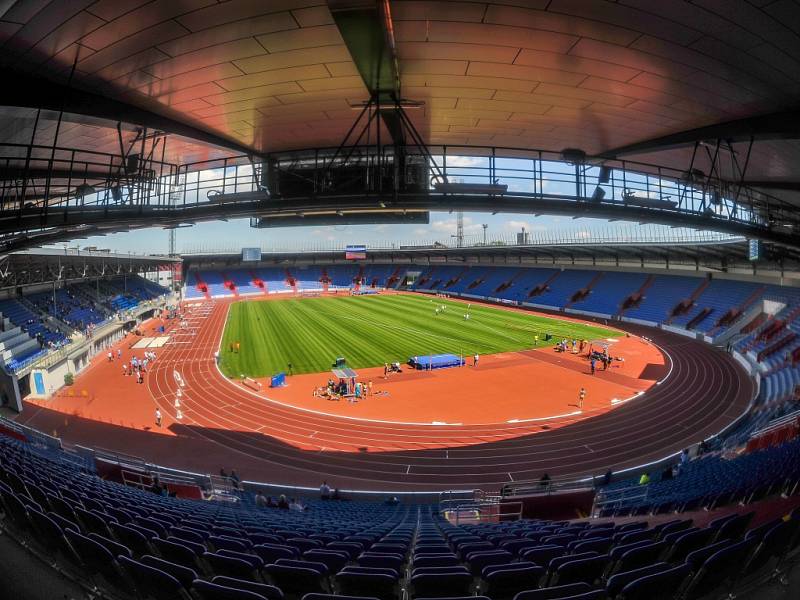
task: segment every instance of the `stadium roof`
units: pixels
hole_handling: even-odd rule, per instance
[[[440,244],[421,246],[401,246],[397,248],[368,248],[367,262],[389,262],[426,264],[431,263],[475,264],[527,264],[530,260],[562,265],[570,263],[585,267],[595,261],[629,263],[639,263],[644,266],[692,264],[722,271],[729,266],[748,266],[753,270],[766,271],[775,266],[788,271],[796,271],[800,262],[800,252],[790,249],[776,250],[771,244],[764,244],[761,260],[756,266],[749,261],[749,248],[746,240],[739,239],[677,243],[670,241],[638,241],[627,243],[588,240],[583,242],[554,242],[526,245],[501,244],[475,245],[467,247],[450,247]],[[346,262],[344,249],[301,251],[281,250],[263,251],[260,263],[264,265]],[[196,252],[182,254],[185,269],[242,266],[242,252]]]
[[[156,255],[147,255],[115,253],[109,251],[67,248],[62,250],[49,249],[38,249],[34,251],[22,251],[0,255],[0,289],[19,286],[89,278],[120,276],[128,274],[146,273],[174,267],[176,263],[181,262],[179,258]]]
[[[800,188],[798,138],[800,86],[800,9],[794,1],[711,0],[654,2],[645,0],[539,0],[491,2],[396,0],[152,0],[55,0],[5,2],[0,5],[0,68],[4,83],[0,100],[0,143],[30,143],[38,108],[42,108],[35,143],[48,145],[59,130],[59,145],[113,152],[121,147],[116,122],[122,121],[122,144],[135,140],[138,126],[171,133],[166,158],[182,163],[234,154],[339,145],[358,112],[353,111],[389,79],[405,99],[425,103],[408,114],[429,144],[480,145],[546,149],[581,148],[591,155],[613,155],[686,169],[699,141],[694,167],[709,169],[718,139],[732,143],[722,170],[734,154],[742,165],[754,140],[745,178],[791,199]],[[376,5],[389,17],[375,20]],[[739,180],[733,167],[727,177]],[[377,64],[386,66],[376,78]],[[57,112],[65,111],[60,127]]]

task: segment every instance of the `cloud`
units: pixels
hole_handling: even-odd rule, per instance
[[[415,228],[412,233],[416,236],[426,236],[430,234],[430,230],[423,228]]]
[[[519,220],[509,220],[504,223],[504,230],[512,232],[519,232],[524,227],[526,231],[547,231],[547,226],[540,224],[531,224],[530,222]]]
[[[487,158],[483,157],[457,156],[452,156],[448,155],[446,159],[447,168],[456,167],[483,167],[487,166]],[[444,162],[442,156],[435,156],[436,163],[441,166]]]
[[[457,227],[457,219],[454,217],[448,219],[431,221],[431,228],[434,232],[451,234],[455,235]],[[464,217],[463,221],[465,234],[477,233],[483,230],[480,223],[474,223],[472,217]]]

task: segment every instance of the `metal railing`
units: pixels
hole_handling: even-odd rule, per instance
[[[479,489],[469,491],[464,490],[454,491],[445,491],[440,493],[438,506],[440,514],[456,525],[463,522],[475,523],[482,522],[495,522],[514,519],[518,521],[522,516],[522,502],[504,500],[502,496],[495,492],[489,492]]]
[[[32,445],[52,450],[63,450],[60,438],[49,435],[26,425],[15,422],[4,417],[0,417],[0,425],[25,437]]]
[[[800,223],[792,206],[775,197],[744,186],[682,170],[633,161],[588,159],[580,163],[567,163],[560,153],[529,149],[471,146],[430,148],[437,166],[430,162],[427,152],[413,146],[403,147],[403,159],[394,156],[395,147],[358,148],[347,165],[338,159],[331,165],[336,149],[326,148],[269,155],[261,162],[250,162],[250,157],[242,156],[178,165],[148,157],[132,164],[118,155],[59,147],[0,144],[0,215],[19,217],[12,230],[48,227],[50,212],[59,215],[50,227],[72,220],[79,223],[116,211],[130,219],[157,218],[160,213],[174,216],[187,209],[213,208],[201,214],[187,210],[188,220],[216,219],[225,214],[271,214],[275,210],[299,214],[282,201],[303,198],[313,210],[346,209],[363,201],[362,210],[377,210],[378,203],[367,200],[376,193],[386,199],[456,205],[484,198],[479,210],[509,210],[511,200],[516,211],[547,212],[574,210],[589,216],[601,210],[653,215],[674,222],[684,216],[702,220],[708,228],[736,225],[771,234],[790,234]],[[456,194],[440,186],[444,182],[463,183]],[[503,188],[503,193],[487,194],[486,185]],[[397,158],[398,172],[389,168]],[[399,171],[400,164],[409,167],[406,172]],[[336,169],[346,170],[335,177]]]
[[[527,495],[551,495],[559,492],[592,489],[596,487],[598,480],[593,477],[558,477],[547,479],[540,479],[521,481],[505,484],[500,492],[503,497],[509,497]]]
[[[540,231],[526,231],[524,236],[519,236],[515,233],[492,234],[484,240],[482,234],[466,235],[460,244],[450,236],[429,239],[417,238],[398,240],[388,243],[384,240],[365,243],[368,251],[419,250],[432,249],[469,249],[494,247],[579,246],[604,245],[657,245],[739,243],[745,241],[744,237],[718,232],[685,228],[671,228],[655,225],[621,225],[614,227],[590,227],[570,229],[551,229]],[[271,243],[260,246],[262,254],[294,252],[345,252],[348,241],[311,241],[303,239],[280,244]],[[182,256],[241,254],[241,245],[223,245],[215,244],[185,245],[181,250]]]
[[[608,490],[601,489],[596,495],[590,515],[597,518],[603,512],[610,509],[617,509],[625,505],[645,505],[647,500],[649,491],[649,485],[637,485]]]

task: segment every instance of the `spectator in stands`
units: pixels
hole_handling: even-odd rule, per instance
[[[331,498],[333,500],[342,500],[345,499],[341,496],[339,488],[335,488],[332,493]]]
[[[324,481],[322,485],[320,487],[320,496],[322,500],[330,500],[331,490],[326,481]]]
[[[224,468],[220,468],[219,475],[221,478],[228,479],[229,477],[229,476],[225,470]]]
[[[673,478],[675,474],[673,470],[673,466],[671,465],[666,467],[662,473],[661,477],[661,481],[667,481],[673,479]]]
[[[399,505],[399,499],[395,496],[391,496],[393,497],[389,497],[386,501],[386,505],[392,506],[396,506]]]
[[[283,509],[288,510],[289,508],[289,503],[287,500],[285,495],[281,494],[278,501],[277,506],[279,509]]]
[[[698,456],[700,456],[704,454],[709,451],[709,446],[706,440],[702,440],[698,446],[697,455]]]
[[[639,480],[639,485],[646,485],[650,483],[650,478],[649,473],[645,472],[641,476]]]
[[[153,477],[151,487],[150,485],[149,491],[157,495],[163,496],[167,495],[167,490],[166,486],[161,484],[157,475]]]
[[[688,463],[690,459],[689,453],[689,449],[685,448],[682,452],[680,458],[680,469],[682,470]]]
[[[609,469],[605,474],[603,478],[603,485],[607,485],[611,483],[611,480],[613,475],[612,470]]]
[[[292,498],[289,504],[289,510],[298,512],[302,512],[308,509],[307,508],[302,502],[303,501],[293,498]]]
[[[230,479],[231,483],[234,487],[239,488],[241,487],[241,482],[240,478],[236,472],[233,468],[230,474]]]
[[[267,498],[263,494],[262,490],[257,490],[255,497],[255,502],[256,506],[260,508],[264,508],[268,507],[268,503]]]

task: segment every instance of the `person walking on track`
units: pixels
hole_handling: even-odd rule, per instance
[[[586,396],[586,392],[585,388],[582,387],[579,392],[578,403],[578,409],[583,410],[584,401]]]
[[[156,426],[160,428],[162,425],[162,416],[161,412],[159,408],[156,408],[155,415],[155,420]]]

